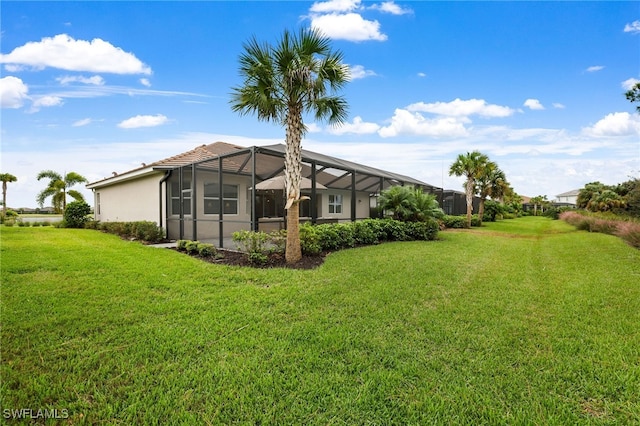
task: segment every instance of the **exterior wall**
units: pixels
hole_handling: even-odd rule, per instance
[[[577,196],[559,196],[557,202],[562,203],[567,203],[575,205],[577,204]]]
[[[164,175],[160,172],[151,175],[128,181],[120,182],[116,184],[94,189],[95,219],[102,222],[139,221],[152,221],[159,224],[160,216],[159,208],[160,204],[160,194],[159,183]]]
[[[194,225],[193,214],[185,215],[181,222],[180,215],[170,211],[166,221],[169,239],[187,239],[203,241],[210,241],[217,244],[220,238],[220,223],[218,214],[205,214],[205,202],[204,197],[205,183],[213,183],[218,184],[218,172],[198,171],[196,175],[195,198],[196,225],[194,234]],[[229,239],[235,231],[252,229],[251,216],[251,190],[250,192],[251,181],[249,177],[230,174],[223,174],[223,185],[236,185],[238,189],[238,214],[224,214],[222,234],[224,239]],[[328,190],[317,191],[318,222],[331,221],[351,221],[351,190]],[[365,192],[356,192],[356,219],[368,218],[370,213],[369,202],[369,194]],[[285,223],[284,217],[261,218],[257,219],[259,223],[258,229],[268,232],[284,228]],[[342,212],[338,214],[329,213],[329,194],[334,195],[342,195]],[[309,216],[301,214],[301,221],[310,220]],[[174,172],[172,179],[178,179],[178,173]],[[171,182],[167,181],[170,198]]]
[[[339,221],[351,221],[351,204],[352,194],[351,190],[346,190],[326,189],[328,190],[318,191],[319,199],[320,197],[319,204],[318,219],[336,219]],[[357,191],[356,194],[356,211],[355,213],[356,219],[364,219],[370,217],[370,206],[369,193]],[[338,214],[329,212],[329,195],[342,195],[342,212]]]
[[[218,172],[198,171],[196,175],[195,198],[195,212],[196,234],[194,234],[194,219],[193,214],[185,215],[182,224],[182,235],[180,235],[180,216],[172,211],[168,211],[167,224],[168,238],[175,239],[181,238],[194,240],[218,242],[220,235],[220,223],[218,214],[205,214],[204,194],[205,190],[205,183],[218,183]],[[223,234],[224,238],[230,238],[234,232],[245,229],[251,230],[251,205],[248,197],[251,181],[249,177],[230,174],[223,174],[223,185],[236,185],[238,189],[238,214],[223,214]],[[168,192],[170,197],[171,188],[168,182]]]

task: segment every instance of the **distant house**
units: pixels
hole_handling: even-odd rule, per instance
[[[576,189],[560,194],[556,195],[556,199],[554,204],[576,206],[577,204],[577,200],[580,190]]]
[[[151,220],[167,230],[167,238],[210,241],[222,247],[237,230],[273,230],[285,227],[284,190],[282,179],[284,168],[285,146],[281,144],[259,147],[243,147],[222,142],[202,145],[190,151],[94,182],[86,186],[93,191],[95,219],[103,222]],[[441,189],[407,176],[374,168],[314,152],[302,150],[304,183],[300,191],[310,199],[300,203],[300,218],[313,223],[351,221],[370,217],[374,198],[383,190],[395,185],[412,185],[437,194]]]

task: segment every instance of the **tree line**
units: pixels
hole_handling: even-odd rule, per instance
[[[36,201],[42,208],[47,198],[51,198],[52,205],[56,213],[64,213],[67,203],[67,195],[77,201],[85,201],[83,195],[77,190],[71,189],[74,185],[89,182],[86,178],[75,172],[70,172],[62,175],[52,170],[45,170],[38,173],[37,180],[45,179],[49,179],[48,186],[38,194]],[[0,173],[0,179],[2,182],[2,218],[4,219],[7,213],[7,195],[8,183],[17,182],[17,177],[9,173]]]

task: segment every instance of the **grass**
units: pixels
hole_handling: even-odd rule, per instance
[[[274,269],[264,270],[211,265],[170,250],[151,248],[94,231],[47,228],[1,228],[2,409],[66,409],[73,424],[386,424],[638,424],[640,413],[640,252],[613,236],[578,231],[562,221],[531,217],[488,224],[481,229],[441,233],[441,241],[392,243],[331,253],[322,267],[312,271]]]

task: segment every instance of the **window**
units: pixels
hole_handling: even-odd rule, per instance
[[[171,205],[171,215],[180,215],[180,200],[182,194],[182,213],[185,215],[191,215],[191,181],[190,176],[184,176],[183,181],[182,188],[180,188],[180,183],[177,179],[172,181],[170,185]]]
[[[341,214],[342,212],[342,207],[343,199],[342,195],[329,195],[329,200],[328,205],[330,214]]]
[[[219,182],[204,182],[204,214],[220,214],[220,203]],[[234,215],[238,214],[238,185],[233,185],[223,184],[223,191],[222,201],[223,205],[223,214],[230,214]]]

